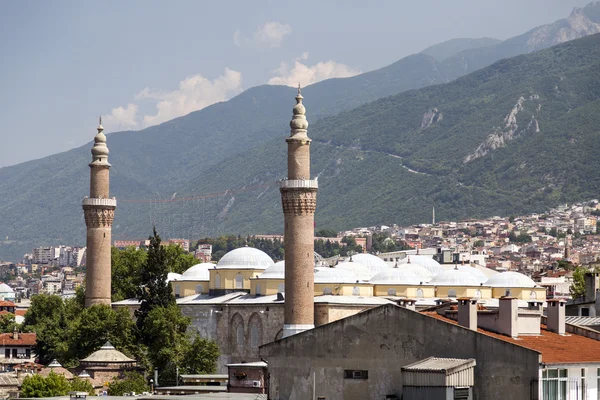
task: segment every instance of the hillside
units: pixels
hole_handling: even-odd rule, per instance
[[[501,40],[490,38],[478,38],[474,39],[468,38],[456,38],[428,47],[420,53],[432,56],[437,62],[442,61],[459,53],[467,50],[478,49],[495,45],[501,43]]]
[[[201,194],[209,194],[258,184],[263,192],[260,198],[264,206],[280,204],[272,186],[264,187],[265,181],[283,176],[281,159],[284,155],[281,138],[287,132],[294,89],[281,86],[260,86],[249,89],[233,99],[144,130],[113,133],[108,138],[112,168],[111,193],[120,200],[114,232],[116,238],[137,238],[146,235],[154,222],[169,236],[195,236],[229,232],[269,231],[279,229],[279,221],[271,208],[239,206],[254,201],[256,193],[249,189],[224,196],[213,195],[184,202],[149,202],[140,200],[161,200]],[[386,99],[367,107],[374,115],[385,114],[389,96],[408,91],[414,96],[414,90],[449,81],[465,72],[452,61],[456,56],[449,56],[440,63],[433,56],[422,53],[406,57],[389,66],[353,77],[323,81],[303,89],[309,109],[312,135],[322,142],[332,144],[342,126],[352,120],[348,135],[359,135],[323,152],[324,160],[315,159],[315,168],[325,174],[332,169],[332,153],[343,161],[332,170],[340,176],[347,174],[343,186],[352,181],[351,176],[371,176],[369,165],[375,165],[396,175],[401,185],[411,182],[416,191],[421,189],[421,180],[442,178],[414,174],[403,168],[397,171],[399,159],[360,151],[355,141],[379,141],[373,129],[386,121],[369,121],[362,109],[346,114],[338,114],[382,98]],[[87,194],[91,143],[67,152],[5,168],[0,168],[0,238],[0,259],[16,259],[35,245],[65,243],[84,244],[85,230],[80,204],[81,198]],[[592,30],[599,13],[597,4],[574,12],[582,22],[579,30],[565,30],[563,22],[560,28],[538,28],[529,33],[530,37],[543,29],[547,40],[538,42],[541,46]],[[351,218],[339,214],[335,205],[328,203],[326,191],[321,194],[320,212],[325,223],[340,227],[369,220],[386,220],[389,214],[374,208],[363,213],[371,216]],[[415,157],[407,157],[404,162],[414,168],[443,175],[458,168],[435,159],[421,157],[418,150],[384,149],[406,158],[406,151],[415,152]],[[471,58],[483,51],[481,60],[469,65],[488,65],[503,52],[484,50],[521,42],[523,38],[460,52],[474,52]],[[450,41],[428,50],[437,57],[445,57],[467,45]],[[332,186],[339,193],[347,193],[343,203],[351,204],[359,193]],[[445,149],[435,143],[419,143],[426,148]],[[347,158],[368,159],[368,163],[350,163]],[[342,117],[345,123],[334,127],[330,123]],[[480,101],[486,104],[495,104],[494,96]],[[444,121],[452,120],[452,115],[442,110]],[[406,111],[393,109],[400,118]],[[439,116],[430,113],[431,122],[435,122]],[[422,111],[418,121],[427,123]],[[397,208],[397,216],[409,209]],[[475,159],[470,165],[478,165],[481,161]],[[517,99],[509,99],[512,108]],[[90,140],[95,130],[90,126]],[[435,124],[428,132],[436,132]],[[485,206],[476,209],[484,213]],[[315,141],[315,152],[320,151]],[[408,123],[402,119],[400,125]]]

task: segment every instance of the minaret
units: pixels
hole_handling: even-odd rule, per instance
[[[111,166],[108,162],[109,151],[106,145],[106,137],[103,133],[103,129],[100,118],[97,134],[94,139],[94,145],[91,151],[93,160],[90,164],[90,197],[85,197],[82,203],[87,230],[86,269],[86,280],[85,303],[86,307],[96,304],[111,304],[111,232],[116,204],[116,198],[109,198],[109,170]]]
[[[433,205],[432,210],[432,225],[435,225],[435,208]]]
[[[318,186],[317,180],[310,180],[310,146],[311,140],[307,135],[308,124],[305,114],[306,110],[302,103],[303,97],[298,86],[297,103],[293,109],[293,117],[290,123],[291,131],[290,137],[286,139],[288,146],[288,178],[280,182],[284,219],[285,263],[285,298],[283,338],[306,330],[314,328],[314,216]]]

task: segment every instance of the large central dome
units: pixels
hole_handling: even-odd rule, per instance
[[[246,269],[263,270],[273,265],[274,263],[272,259],[264,252],[255,248],[249,247],[241,247],[233,250],[224,255],[216,265],[216,269]]]

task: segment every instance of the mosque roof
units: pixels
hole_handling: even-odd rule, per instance
[[[510,271],[500,273],[489,278],[485,284],[486,286],[506,288],[528,288],[539,287],[532,279],[523,274],[516,272]]]
[[[263,279],[285,279],[285,261],[283,260],[277,262],[271,266],[265,269],[266,270],[257,277]]]
[[[225,254],[216,265],[216,269],[245,269],[264,270],[274,264],[273,260],[265,253],[258,249],[250,247],[242,247],[233,250]]]
[[[435,260],[432,257],[424,255],[411,255],[397,262],[400,264],[405,263],[411,262],[410,263],[419,265],[423,267],[429,271],[434,276],[444,271],[443,267]]]
[[[101,348],[80,361],[87,363],[131,363],[137,361],[128,357],[116,349],[111,343],[107,341]]]
[[[388,268],[374,276],[369,282],[375,284],[398,285],[418,285],[432,281],[433,274],[422,266],[416,264],[408,263],[401,264],[399,263],[394,268]]]
[[[182,280],[199,281],[206,281],[210,280],[209,270],[214,268],[216,264],[208,263],[201,263],[193,266],[189,268],[183,273],[181,278]]]
[[[446,270],[435,276],[433,278],[429,283],[433,285],[440,286],[479,286],[486,281],[486,278],[477,276],[469,272],[455,268],[450,270]]]
[[[354,283],[360,280],[354,274],[351,269],[335,268],[318,268],[320,269],[315,269],[314,280],[315,283]]]
[[[167,282],[179,280],[182,280],[182,274],[175,273],[171,272],[170,271],[167,275]]]
[[[0,283],[0,293],[14,293],[14,291],[10,286],[5,283]]]
[[[351,261],[361,264],[368,268],[374,274],[378,273],[389,268],[385,261],[378,257],[372,254],[364,253],[356,254],[351,256]]]
[[[347,270],[353,273],[357,280],[363,281],[367,281],[373,277],[375,273],[365,266],[359,263],[352,261],[348,261],[337,264],[333,269],[343,270]],[[352,256],[349,260],[353,260]]]

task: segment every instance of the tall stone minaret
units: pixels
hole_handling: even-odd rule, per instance
[[[435,208],[433,205],[432,210],[432,225],[435,225]]]
[[[285,298],[283,338],[306,330],[314,328],[314,216],[318,186],[317,180],[310,180],[310,146],[311,140],[307,135],[308,124],[305,114],[306,110],[302,103],[303,97],[298,86],[297,103],[293,109],[293,117],[290,123],[291,135],[286,140],[288,144],[288,179],[281,181],[280,187],[284,217],[285,263]]]
[[[111,232],[116,204],[116,198],[109,198],[109,170],[111,166],[108,162],[109,150],[106,145],[106,137],[103,133],[103,129],[100,118],[97,134],[94,139],[94,145],[91,151],[93,160],[90,164],[90,197],[85,197],[82,203],[87,230],[86,269],[86,280],[85,303],[86,307],[96,304],[111,304]]]

